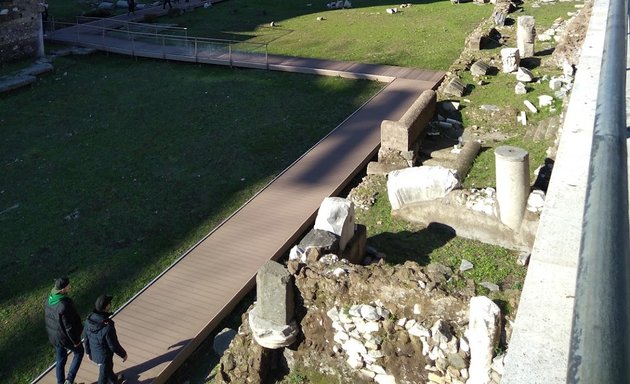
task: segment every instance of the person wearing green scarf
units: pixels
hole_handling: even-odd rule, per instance
[[[82,360],[84,354],[84,350],[81,340],[81,335],[83,331],[83,327],[80,316],[77,311],[72,300],[68,295],[70,287],[70,280],[66,277],[62,277],[55,280],[54,286],[44,303],[45,311],[45,323],[50,343],[55,347],[56,357],[56,376],[58,384],[73,384]],[[65,367],[68,356],[68,351],[73,352],[73,358],[67,376],[65,373]]]

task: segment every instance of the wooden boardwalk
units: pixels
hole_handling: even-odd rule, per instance
[[[115,357],[115,369],[124,373],[129,383],[163,383],[214,329],[218,324],[253,287],[257,270],[269,260],[281,257],[313,223],[318,208],[324,198],[337,195],[377,152],[380,142],[380,124],[383,119],[398,120],[424,89],[436,88],[444,73],[403,68],[273,56],[274,69],[324,74],[346,73],[350,77],[363,77],[367,74],[375,78],[388,81],[386,87],[347,119],[196,245],[121,308],[114,317],[121,342],[128,352],[129,357],[125,364]],[[95,383],[98,373],[97,367],[85,358],[80,370],[76,382]],[[54,369],[50,369],[33,382],[40,383],[55,383]]]

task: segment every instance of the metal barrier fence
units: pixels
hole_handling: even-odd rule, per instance
[[[577,274],[576,292],[567,377],[567,383],[573,384],[610,383],[630,383],[630,259],[628,212],[628,178],[626,136],[626,96],[627,0],[610,0],[597,102],[592,156],[590,164],[581,243]]]
[[[91,25],[104,28],[117,29],[124,29],[131,32],[162,34],[188,37],[188,28],[175,26],[169,24],[153,23],[142,23],[110,18],[102,18],[82,16],[76,16],[76,25],[89,23]]]
[[[268,45],[264,43],[254,43],[243,41],[190,37],[184,29],[171,27],[164,25],[156,26],[148,25],[149,32],[138,31],[143,28],[140,23],[132,23],[116,20],[100,20],[84,23],[69,23],[51,22],[47,27],[49,38],[95,48],[110,52],[136,56],[225,65],[236,65],[248,67],[268,69]],[[161,33],[167,30],[173,34]]]

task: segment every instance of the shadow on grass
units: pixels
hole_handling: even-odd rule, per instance
[[[53,361],[53,348],[47,344],[43,323],[43,301],[57,276],[70,274],[74,288],[71,294],[83,318],[93,307],[94,299],[104,292],[113,294],[116,308],[133,295],[364,102],[379,87],[369,82],[254,71],[234,71],[223,68],[96,55],[85,58],[57,59],[54,73],[41,79],[35,87],[0,97],[0,111],[11,130],[6,130],[0,153],[3,175],[0,181],[0,207],[20,206],[0,216],[0,247],[4,252],[0,257],[1,319],[4,329],[0,334],[0,382],[28,382]],[[269,98],[269,89],[274,89],[274,98]]]
[[[388,264],[402,264],[406,261],[414,261],[424,266],[430,264],[431,260],[430,255],[432,251],[440,248],[456,236],[455,231],[451,228],[441,224],[435,223],[431,223],[428,227],[415,232],[404,231],[396,233],[382,233],[368,238],[368,245],[380,249],[387,249],[387,256],[385,260]]]

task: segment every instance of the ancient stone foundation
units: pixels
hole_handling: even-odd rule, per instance
[[[41,45],[39,37],[41,23],[40,18],[40,13],[43,9],[38,0],[2,0],[0,3],[0,63],[15,61],[22,59],[36,57],[41,50]]]
[[[406,151],[410,150],[426,128],[429,122],[433,117],[436,106],[436,91],[428,90],[422,93],[400,120],[396,121],[384,120],[381,125],[381,147],[392,149],[399,151]]]

